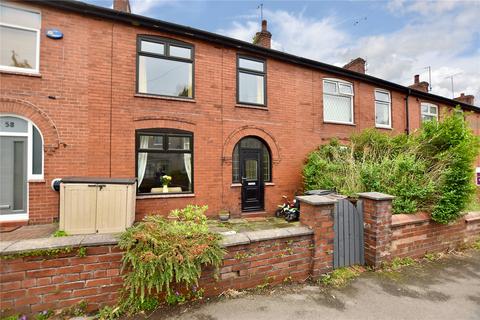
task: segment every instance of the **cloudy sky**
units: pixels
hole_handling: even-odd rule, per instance
[[[214,32],[250,42],[252,37],[260,27],[260,11],[257,6],[263,2],[263,14],[273,35],[272,48],[339,66],[359,56],[367,60],[367,74],[406,85],[412,84],[414,74],[420,74],[421,81],[429,81],[427,66],[431,67],[432,93],[452,98],[451,76],[453,75],[454,91],[456,97],[462,92],[476,95],[476,105],[480,105],[480,0],[470,1],[433,1],[419,0],[411,1],[401,0],[379,1],[226,1],[130,0],[133,12],[139,14]],[[111,0],[87,0],[91,3],[111,7]]]

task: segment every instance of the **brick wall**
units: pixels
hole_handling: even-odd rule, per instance
[[[249,108],[236,105],[236,59],[241,50],[122,23],[99,19],[42,5],[36,1],[25,4],[42,11],[42,27],[40,45],[40,75],[23,75],[0,72],[0,111],[27,117],[39,127],[45,138],[45,179],[41,181],[29,181],[29,222],[33,224],[53,222],[58,216],[58,194],[49,188],[52,178],[73,176],[135,177],[135,130],[145,128],[170,128],[187,130],[194,133],[194,194],[184,197],[138,198],[136,211],[138,219],[149,213],[165,214],[172,209],[190,204],[209,204],[209,215],[215,215],[223,208],[235,215],[241,215],[241,188],[232,185],[232,149],[243,136],[254,135],[265,139],[272,153],[272,170],[273,184],[265,187],[265,210],[271,215],[285,194],[291,196],[302,187],[301,171],[304,159],[310,151],[334,137],[345,141],[351,134],[375,125],[374,98],[375,86],[346,78],[354,87],[354,125],[323,124],[322,79],[334,75],[267,58],[267,109]],[[136,63],[136,40],[139,33],[169,37],[195,45],[195,99],[191,101],[135,95]],[[387,132],[404,132],[406,124],[404,94],[392,91],[392,116],[393,130],[378,129]],[[412,97],[409,101],[410,109],[410,129],[420,127],[420,100]],[[44,36],[46,30],[53,27],[61,29],[65,38],[54,41]],[[478,125],[478,116],[473,120]]]
[[[28,257],[2,261],[0,269],[0,308],[2,315],[15,313],[30,314],[46,310],[61,310],[84,300],[88,302],[88,310],[95,310],[107,304],[113,304],[119,296],[118,291],[122,286],[120,271],[122,253],[116,246],[102,246],[88,247],[86,257],[78,257],[75,250],[70,253],[57,256]],[[229,247],[219,274],[218,280],[215,280],[213,267],[205,269],[200,280],[200,287],[205,289],[205,296],[214,296],[230,288],[244,289],[266,284],[274,285],[286,281],[305,281],[309,276],[311,267],[312,235],[305,235],[257,242]]]
[[[426,253],[439,252],[459,248],[467,242],[480,238],[480,214],[475,214],[471,213],[448,225],[438,224],[431,220],[428,214],[404,215],[393,215],[391,227],[392,233],[390,245],[390,258],[399,257],[411,257],[416,258],[424,256]]]

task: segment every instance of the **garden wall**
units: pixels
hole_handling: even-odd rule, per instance
[[[435,252],[439,252],[460,247],[466,243],[480,237],[480,213],[470,213],[459,219],[455,222],[447,225],[437,223],[431,220],[429,214],[423,213],[411,215],[401,214],[392,216],[391,232],[390,258],[399,257],[411,257],[416,258],[421,257],[427,253]]]
[[[63,309],[83,301],[88,301],[88,310],[95,310],[107,304],[112,304],[117,300],[122,284],[120,272],[122,252],[115,244],[117,239],[107,235],[77,236],[61,238],[26,240],[11,244],[2,250],[2,255],[12,256],[27,252],[37,254],[44,251],[45,255],[1,260],[0,273],[0,304],[3,316],[14,313],[30,314],[42,311]],[[228,250],[218,276],[214,278],[214,270],[208,269],[203,272],[200,282],[200,287],[205,289],[205,296],[216,295],[230,288],[242,289],[280,283],[284,281],[303,281],[308,278],[311,268],[312,231],[305,227],[294,227],[289,228],[248,232],[225,237],[223,244]]]

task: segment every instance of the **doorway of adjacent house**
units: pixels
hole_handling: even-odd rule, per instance
[[[270,153],[268,148],[262,140],[256,137],[250,136],[244,138],[238,142],[234,149],[233,162],[233,182],[240,182],[242,187],[241,196],[241,203],[242,211],[247,212],[264,210],[264,188],[265,182],[271,181]]]

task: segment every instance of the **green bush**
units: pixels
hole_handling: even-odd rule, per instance
[[[433,220],[442,223],[446,223],[456,220],[469,203],[475,188],[473,183],[474,163],[479,151],[479,139],[472,132],[461,115],[454,113],[439,123],[435,121],[426,122],[418,132],[408,136],[404,134],[393,136],[369,129],[352,136],[348,144],[342,145],[336,140],[320,147],[308,156],[303,172],[305,189],[329,189],[353,197],[357,192],[376,191],[391,194],[396,196],[393,202],[393,213],[413,213],[419,211],[431,211]]]
[[[225,251],[219,245],[220,236],[209,231],[206,222],[205,212],[208,208],[189,205],[185,209],[172,211],[170,216],[175,217],[175,221],[158,216],[148,216],[141,222],[130,228],[121,235],[119,245],[125,252],[123,258],[124,284],[125,292],[124,305],[138,305],[138,309],[143,309],[146,305],[151,306],[151,297],[157,297],[162,292],[169,303],[173,294],[172,290],[184,285],[187,290],[197,291],[196,287],[201,274],[202,267],[207,265],[220,266]]]

